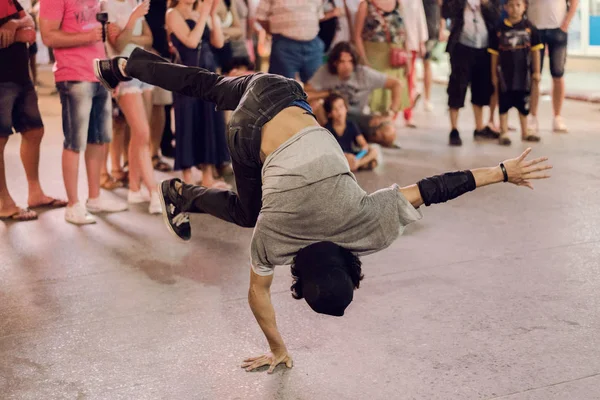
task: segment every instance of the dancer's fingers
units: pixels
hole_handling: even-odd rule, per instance
[[[528,181],[524,181],[522,182],[517,186],[522,186],[527,187],[533,190],[533,188],[532,184]]]
[[[532,148],[527,148],[521,155],[518,159],[519,162],[523,161],[532,150]]]
[[[542,171],[551,169],[554,168],[550,165],[533,165],[535,166],[530,166],[523,169],[523,171],[525,174],[529,173]]]
[[[535,159],[534,159],[527,162],[523,164],[523,166],[524,168],[532,166],[539,163],[544,162],[548,160],[548,157],[540,157]]]
[[[523,179],[527,180],[534,179],[545,179],[550,178],[550,175],[548,174],[536,174],[531,173],[523,175]]]
[[[523,167],[527,167],[543,162],[548,160],[548,157],[541,157],[534,159],[523,163]]]

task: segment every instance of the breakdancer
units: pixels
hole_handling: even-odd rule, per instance
[[[100,81],[111,90],[121,82],[134,78],[162,88],[215,103],[218,110],[234,110],[226,133],[238,192],[188,185],[177,179],[164,180],[160,185],[164,218],[170,231],[183,240],[190,240],[191,230],[188,213],[206,213],[241,226],[254,228],[250,254],[251,261],[249,305],[270,346],[270,353],[244,360],[242,367],[249,371],[266,365],[270,374],[279,363],[292,367],[292,360],[277,327],[270,294],[274,265],[290,265],[293,277],[292,294],[295,299],[303,298],[315,312],[342,317],[362,279],[360,256],[387,248],[402,232],[408,224],[421,218],[420,206],[445,202],[480,187],[499,182],[507,182],[532,188],[531,180],[548,178],[544,171],[550,168],[544,157],[528,161],[529,148],[517,158],[505,161],[495,167],[453,172],[427,178],[407,187],[392,186],[368,194],[360,188],[335,137],[319,125],[306,100],[306,95],[296,81],[271,74],[257,73],[239,77],[225,77],[202,69],[175,65],[141,49],[136,49],[128,59],[120,57],[95,61],[95,72]]]

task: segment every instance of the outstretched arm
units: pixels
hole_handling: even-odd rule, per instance
[[[273,279],[273,275],[263,276],[257,274],[251,269],[250,287],[248,295],[249,305],[268,342],[270,348],[270,352],[262,356],[245,359],[242,365],[247,371],[251,371],[262,366],[269,365],[268,373],[272,373],[275,368],[278,364],[285,363],[288,368],[292,367],[292,360],[288,353],[285,345],[276,324],[275,312],[271,300],[270,287]]]
[[[468,171],[450,173],[421,180],[419,183],[399,189],[408,201],[416,208],[424,204],[428,206],[432,204],[445,202],[480,187],[505,181],[505,177],[501,166],[486,168],[481,168]],[[550,178],[548,174],[542,171],[550,170],[553,166],[544,164],[548,157],[542,157],[528,161],[527,157],[531,151],[529,147],[519,157],[502,162],[506,170],[507,181],[518,186],[524,186],[534,189],[530,180]]]

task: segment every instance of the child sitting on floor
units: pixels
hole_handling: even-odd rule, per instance
[[[358,128],[357,124],[347,119],[348,106],[345,98],[340,94],[334,92],[327,97],[324,102],[324,109],[329,120],[325,127],[335,136],[343,151],[348,161],[351,171],[367,169],[374,169],[378,164],[377,160],[378,152],[376,148],[368,144],[365,138]]]

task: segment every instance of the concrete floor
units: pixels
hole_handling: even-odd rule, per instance
[[[569,135],[551,135],[549,121],[543,123],[543,142],[535,147],[534,155],[549,155],[555,167],[551,181],[537,182],[535,191],[503,184],[480,189],[451,203],[424,209],[425,217],[385,251],[363,258],[366,278],[343,319],[320,316],[289,295],[290,275],[287,269],[278,269],[272,292],[279,325],[296,365],[291,371],[279,367],[274,375],[244,372],[239,366],[243,358],[261,354],[268,348],[247,305],[248,248],[252,231],[226,224],[208,216],[193,216],[194,237],[190,244],[177,243],[166,230],[160,217],[147,215],[142,205],[124,213],[103,216],[95,226],[78,227],[65,223],[63,210],[45,211],[37,222],[0,224],[0,399],[209,399],[508,399],[513,400],[600,399],[600,184],[600,112],[591,104],[567,102],[564,114],[572,131]],[[448,148],[443,88],[436,88],[436,114],[416,113],[420,129],[401,131],[402,150],[385,151],[385,165],[376,172],[357,175],[368,192],[392,183],[411,184],[419,178],[448,170],[491,165],[518,154],[526,147],[517,141],[511,148],[471,142],[471,129],[463,129],[463,148]],[[40,99],[47,130],[40,171],[48,193],[64,195],[60,170],[61,134],[58,98],[45,96]],[[20,203],[26,202],[24,175],[18,156],[19,137],[12,138],[6,153],[10,189]],[[462,125],[471,127],[470,113],[464,113]],[[549,115],[550,102],[542,103],[544,117]],[[125,199],[125,190],[114,194]]]

